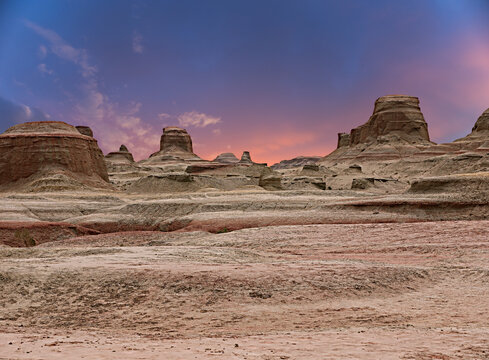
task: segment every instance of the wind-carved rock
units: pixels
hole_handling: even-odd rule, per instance
[[[472,151],[478,153],[485,153],[489,152],[489,109],[488,109],[482,113],[482,114],[477,120],[473,128],[471,133],[465,137],[454,141],[452,144],[456,145],[458,150]]]
[[[185,129],[180,128],[176,127],[167,127],[163,129],[163,134],[160,140],[160,152],[164,152],[168,153],[175,152],[184,152],[193,153],[192,141],[190,136]]]
[[[203,160],[193,153],[192,141],[190,136],[185,129],[174,127],[165,127],[163,130],[163,134],[160,140],[160,151],[157,152],[151,155],[147,162],[150,163],[155,163],[173,161],[201,161]]]
[[[346,133],[338,133],[338,139],[337,148],[339,148],[349,146],[350,142],[350,134]]]
[[[403,95],[389,95],[381,97],[376,100],[373,113],[366,123],[351,130],[350,134],[342,133],[338,134],[338,146],[336,150],[322,159],[319,163],[347,163],[351,161],[376,161],[393,160],[420,154],[426,154],[433,149],[435,144],[429,140],[428,126],[421,111],[418,97]]]
[[[483,113],[478,119],[472,130],[472,132],[478,132],[485,131],[489,131],[489,109],[483,112]]]
[[[93,132],[91,128],[87,126],[76,126],[77,131],[83,135],[90,136],[88,137],[93,137]]]
[[[223,153],[219,155],[212,161],[225,164],[229,164],[238,163],[239,161],[239,159],[232,153]]]
[[[242,163],[253,163],[251,159],[251,157],[249,151],[244,151],[239,162]]]
[[[56,173],[64,179],[75,178],[82,184],[90,186],[106,186],[108,176],[103,155],[95,139],[91,136],[83,135],[73,126],[63,122],[48,121],[25,123],[13,126],[0,135],[0,185],[11,183],[28,178],[34,175],[48,176]]]
[[[133,163],[134,161],[133,155],[131,154],[126,146],[122,144],[119,149],[119,151],[113,152],[108,153],[105,157],[106,159],[110,159],[111,161],[124,162],[128,162]]]
[[[427,124],[420,109],[418,98],[413,96],[397,95],[388,95],[377,99],[375,103],[374,111],[367,123],[351,130],[350,137],[350,145],[354,145],[362,143],[369,143],[379,139],[379,137],[384,137],[383,141],[397,141],[402,140],[411,143],[425,143],[430,141],[429,137]]]

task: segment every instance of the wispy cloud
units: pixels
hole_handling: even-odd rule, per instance
[[[142,35],[136,31],[133,32],[132,43],[132,48],[135,53],[142,54],[144,49],[143,44],[142,46],[143,39]]]
[[[48,51],[46,47],[44,45],[40,45],[39,47],[38,54],[41,59],[44,59],[47,55],[47,51]]]
[[[184,127],[189,126],[200,127],[204,127],[217,124],[221,122],[221,118],[209,115],[195,111],[191,111],[178,115],[177,119],[180,125]]]
[[[42,63],[37,66],[39,67],[37,67],[40,72],[44,74],[51,75],[54,73],[53,70],[47,68],[46,64],[44,63]]]
[[[157,149],[160,135],[151,125],[145,123],[138,114],[142,105],[138,102],[133,102],[128,105],[122,106],[112,100],[100,89],[96,66],[90,63],[87,50],[76,48],[67,42],[53,30],[47,29],[29,21],[25,21],[25,25],[33,30],[48,42],[49,50],[58,57],[72,63],[76,66],[82,77],[79,87],[82,93],[81,97],[76,99],[74,106],[74,113],[71,121],[77,122],[73,125],[89,125],[94,131],[95,137],[100,139],[100,146],[106,152],[116,150],[122,143],[133,149],[133,153],[136,158],[141,158],[146,156]],[[37,68],[42,72],[50,71],[44,62]]]
[[[87,51],[84,49],[79,49],[75,48],[66,42],[55,32],[49,29],[46,29],[32,22],[25,20],[24,22],[27,27],[33,30],[42,37],[49,42],[50,50],[56,55],[61,58],[72,62],[80,66],[80,68],[84,77],[89,77],[94,75],[97,71],[96,67],[89,64],[88,55]]]

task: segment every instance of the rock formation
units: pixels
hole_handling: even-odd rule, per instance
[[[50,176],[54,174],[58,176],[56,183],[68,178],[73,178],[83,184],[90,186],[107,186],[108,176],[103,155],[94,138],[82,134],[74,127],[63,122],[47,121],[45,122],[33,122],[16,125],[6,130],[0,137],[0,185],[4,185],[34,177],[39,181],[39,176]]]
[[[93,132],[90,127],[86,126],[76,126],[77,131],[83,135],[90,136],[88,137],[93,137]]]
[[[419,101],[418,97],[399,95],[388,95],[377,99],[375,103],[374,111],[367,123],[351,130],[350,137],[350,145],[373,142],[384,135],[386,141],[392,140],[396,141],[403,140],[410,143],[429,142],[429,137],[427,125],[419,106]]]
[[[487,109],[478,119],[472,130],[472,133],[477,132],[475,133],[484,132],[489,132],[489,109]]]
[[[239,162],[242,163],[253,163],[251,159],[251,157],[249,151],[244,151]]]
[[[272,169],[276,170],[285,169],[300,168],[304,166],[305,165],[311,164],[315,164],[322,158],[319,156],[298,156],[298,157],[291,159],[287,160],[283,160],[271,166]]]
[[[239,161],[239,159],[232,153],[223,153],[219,155],[213,160],[215,162],[227,164],[238,163]]]
[[[465,137],[454,141],[452,144],[457,146],[457,150],[473,151],[473,152],[485,154],[489,151],[489,108],[478,118],[473,128],[471,133]]]
[[[127,161],[133,163],[134,161],[132,154],[129,151],[125,145],[121,145],[119,151],[115,152],[111,152],[106,155],[106,159],[109,159],[113,161],[123,161],[123,162]]]
[[[151,155],[147,162],[150,163],[158,163],[172,161],[201,161],[203,160],[193,153],[192,141],[190,136],[185,129],[174,127],[165,127],[163,130],[163,134],[160,141],[160,151],[157,152]]]
[[[399,159],[412,156],[433,149],[434,144],[429,140],[428,127],[419,106],[419,101],[417,97],[402,95],[389,95],[378,98],[375,103],[373,114],[366,123],[351,130],[350,135],[342,133],[338,134],[338,148],[332,153],[322,159],[321,163],[335,162],[336,163],[354,161],[380,161]],[[426,152],[423,156],[431,155]]]
[[[168,153],[177,152],[186,152],[193,153],[192,141],[190,136],[185,129],[183,129],[176,127],[167,127],[163,129],[163,134],[160,140],[160,151]]]
[[[338,139],[337,148],[339,148],[349,146],[350,142],[350,134],[346,133],[338,133]]]

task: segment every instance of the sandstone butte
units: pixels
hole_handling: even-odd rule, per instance
[[[160,149],[158,152],[151,154],[149,159],[145,161],[149,163],[154,163],[172,161],[201,161],[202,159],[196,155],[193,151],[192,141],[190,136],[185,129],[171,126],[173,127],[166,127],[163,129],[163,133],[160,140]]]
[[[66,175],[83,181],[93,186],[102,185],[108,182],[108,175],[104,161],[104,156],[97,143],[93,137],[81,134],[76,128],[63,122],[48,121],[25,123],[13,126],[0,135],[0,186],[36,175],[61,171]]]

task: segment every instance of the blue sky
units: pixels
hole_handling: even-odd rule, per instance
[[[209,0],[144,1],[108,0],[0,0],[0,131],[18,122],[50,119],[91,126],[104,152],[114,151],[124,142],[139,160],[157,150],[162,127],[172,125],[185,126],[192,136],[199,155],[209,159],[222,152],[250,150],[256,160],[270,163],[300,155],[324,155],[335,148],[337,132],[346,132],[368,120],[376,98],[387,94],[400,93],[418,96],[433,140],[439,142],[449,141],[467,134],[480,114],[489,107],[489,2],[482,0],[345,0],[341,1]]]

